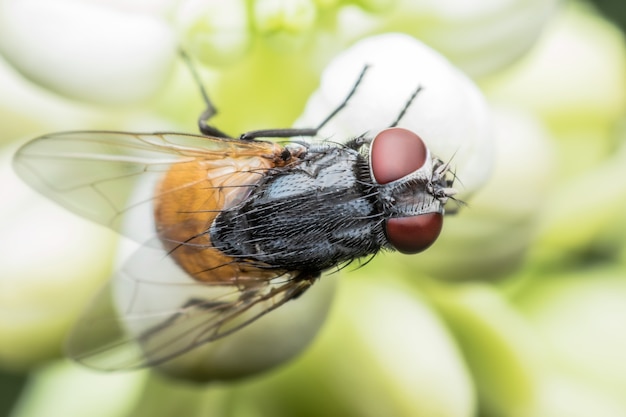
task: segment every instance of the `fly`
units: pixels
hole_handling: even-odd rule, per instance
[[[264,138],[312,137],[349,103],[368,69],[366,65],[343,102],[315,128],[256,130],[233,139],[207,122],[217,112],[201,86],[206,108],[199,118],[200,135],[177,133],[137,133],[106,131],[76,131],[48,134],[32,140],[19,150],[13,163],[17,172],[31,186],[73,212],[109,227],[143,244],[121,271],[121,284],[133,295],[116,302],[119,317],[102,316],[101,307],[117,296],[109,291],[85,314],[70,337],[69,355],[95,369],[126,369],[159,364],[209,342],[231,334],[292,299],[302,296],[324,271],[385,250],[416,253],[427,249],[441,233],[445,203],[454,195],[453,180],[448,164],[433,156],[418,134],[396,126],[421,89],[415,90],[393,124],[372,137],[364,135],[341,143],[296,140],[283,146]],[[141,295],[156,300],[153,306],[141,307],[133,300]]]

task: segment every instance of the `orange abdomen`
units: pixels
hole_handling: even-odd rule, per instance
[[[155,221],[158,234],[164,246],[176,262],[194,279],[208,283],[230,283],[236,281],[245,286],[245,277],[250,270],[254,269],[257,277],[262,271],[244,261],[227,256],[212,245],[209,230],[214,220],[221,211],[239,203],[249,195],[250,191],[263,177],[268,170],[274,168],[283,162],[280,157],[283,148],[274,144],[263,142],[246,143],[241,149],[233,145],[233,153],[221,151],[211,152],[191,160],[172,165],[157,188],[155,196]]]

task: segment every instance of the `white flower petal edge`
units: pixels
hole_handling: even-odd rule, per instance
[[[370,66],[362,82],[348,105],[320,131],[319,138],[334,141],[343,141],[367,132],[372,136],[394,122],[415,90],[421,85],[422,89],[398,125],[415,131],[424,140],[434,154],[445,161],[450,161],[461,183],[460,188],[461,195],[473,192],[487,180],[491,172],[493,142],[489,107],[478,89],[473,82],[436,52],[410,36],[399,34],[386,34],[367,38],[357,43],[333,60],[323,73],[320,87],[311,97],[303,114],[295,125],[302,126],[316,126],[345,98],[365,64]]]
[[[68,0],[47,1],[43,0],[5,0],[0,5],[0,52],[23,75],[42,86],[66,96],[81,100],[109,104],[122,104],[143,100],[154,94],[162,87],[177,57],[177,46],[174,32],[166,22],[155,15],[126,12],[102,5]]]

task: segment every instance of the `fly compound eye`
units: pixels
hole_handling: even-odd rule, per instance
[[[385,184],[399,179],[419,169],[425,164],[428,151],[425,144],[419,136],[413,132],[403,128],[393,127],[381,131],[373,140],[370,153],[372,174],[375,181],[379,184]]]
[[[438,237],[442,229],[443,221],[443,214],[434,212],[408,217],[391,218],[386,221],[386,232],[387,238],[394,248],[400,252],[407,254],[412,254],[420,252],[426,249],[434,243]]]

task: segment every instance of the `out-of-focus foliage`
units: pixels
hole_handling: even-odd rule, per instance
[[[622,31],[626,30],[626,9],[622,1],[618,0],[590,0],[590,3],[594,4],[597,8],[605,17],[618,25]]]

